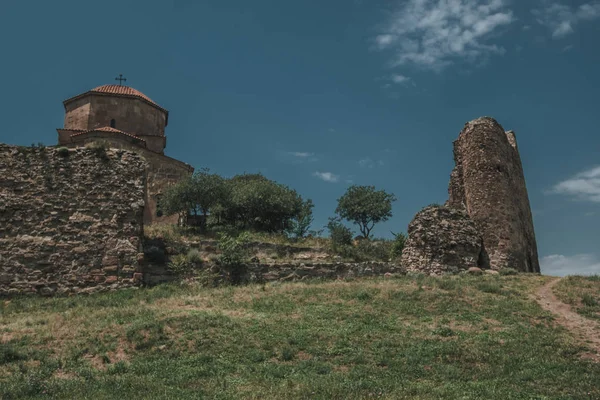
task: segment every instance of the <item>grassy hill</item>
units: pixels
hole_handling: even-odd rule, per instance
[[[600,364],[581,357],[585,350],[536,303],[531,294],[549,278],[538,276],[484,276],[439,277],[407,276],[388,279],[295,283],[260,286],[205,288],[193,285],[164,285],[151,288],[69,298],[21,298],[0,302],[0,398],[154,399],[197,398],[232,399],[289,399],[298,398],[341,399],[375,398],[398,399],[600,399]]]

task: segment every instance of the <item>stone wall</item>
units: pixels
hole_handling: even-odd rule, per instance
[[[456,165],[451,175],[447,205],[454,208],[465,209],[481,233],[484,241],[484,251],[488,254],[491,269],[499,269],[508,267],[527,272],[540,272],[532,215],[523,170],[514,132],[505,132],[502,126],[492,118],[483,117],[467,123],[454,143],[454,157]]]
[[[304,263],[274,263],[270,264],[258,263],[245,264],[234,271],[224,267],[220,267],[215,264],[206,266],[217,278],[217,283],[221,281],[240,283],[255,283],[301,281],[309,279],[345,279],[363,277],[385,276],[405,274],[406,270],[399,264],[384,262],[369,262],[353,263],[341,262],[315,263],[308,262]],[[145,268],[144,278],[145,284],[152,285],[174,280],[179,278],[169,273],[164,265],[150,265]]]
[[[482,251],[482,238],[474,223],[464,210],[441,206],[430,206],[425,208],[416,215],[409,225],[408,230],[408,238],[402,253],[402,263],[408,271],[427,273],[433,275],[437,275],[445,273],[457,273],[472,267],[489,268],[488,262]]]
[[[144,160],[135,153],[117,149],[102,152],[89,149],[25,148],[0,144],[0,296],[38,293],[43,295],[94,292],[138,285],[142,279],[141,269],[144,202],[146,190],[146,168]]]
[[[120,149],[129,150],[135,152],[144,158],[146,162],[147,174],[147,191],[145,200],[146,204],[144,212],[144,224],[161,223],[169,223],[176,224],[179,216],[175,215],[168,216],[162,215],[157,210],[161,195],[166,188],[191,175],[195,171],[193,167],[185,163],[175,159],[149,150],[136,145],[132,140],[126,136],[117,134],[103,133],[99,133],[92,136],[88,136],[79,141],[67,144],[67,146],[75,148],[81,146],[100,140],[107,142],[110,147]]]

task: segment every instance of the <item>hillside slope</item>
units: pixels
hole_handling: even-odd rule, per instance
[[[0,391],[3,399],[44,397],[89,399],[144,398],[287,399],[296,398],[347,399],[370,398],[462,399],[600,398],[600,364],[583,357],[588,350],[565,329],[555,324],[553,315],[543,310],[531,296],[550,278],[535,276],[486,276],[441,277],[407,276],[389,279],[297,283],[257,286],[210,288],[173,285],[72,298],[23,298],[3,302],[0,308]]]

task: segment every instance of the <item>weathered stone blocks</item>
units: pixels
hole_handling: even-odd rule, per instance
[[[107,159],[100,158],[91,150],[80,148],[60,154],[56,148],[27,148],[0,144],[0,296],[37,293],[44,295],[90,292],[132,286],[134,274],[140,269],[139,253],[143,234],[144,199],[146,194],[146,162],[135,153],[121,150],[107,150]]]
[[[517,146],[515,133],[511,131],[505,132],[502,126],[491,117],[482,117],[467,123],[454,143],[455,168],[452,172],[450,181],[448,206],[459,209],[464,209],[475,223],[483,238],[485,252],[488,254],[491,268],[496,270],[509,267],[525,272],[540,272],[536,242],[530,205],[521,161]]]
[[[434,275],[446,273],[456,273],[471,267],[485,266],[485,260],[481,258],[482,238],[474,223],[469,217],[465,211],[442,206],[430,206],[417,213],[408,228],[408,238],[402,254],[402,264],[409,272],[422,272]]]

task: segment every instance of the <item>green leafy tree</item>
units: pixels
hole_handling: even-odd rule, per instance
[[[179,221],[185,221],[188,214],[192,213],[196,215],[200,214],[204,216],[204,221],[206,221],[207,214],[223,200],[227,194],[225,180],[219,175],[210,173],[209,169],[203,169],[164,190],[161,199],[161,209],[165,215],[179,214]]]
[[[407,238],[407,236],[403,233],[402,232],[398,233],[391,232],[394,236],[394,241],[393,239],[390,253],[390,257],[391,259],[395,259],[399,258],[402,254]]]
[[[308,199],[302,203],[302,204],[297,215],[290,221],[290,227],[288,232],[297,238],[302,238],[307,234],[312,223],[314,221],[312,209],[313,209],[314,205],[311,199]]]
[[[358,225],[361,235],[366,239],[370,238],[370,233],[376,223],[388,220],[392,215],[392,203],[397,200],[394,195],[381,190],[376,190],[374,186],[363,186],[353,185],[348,188],[346,192],[338,201],[336,212],[340,217]]]
[[[270,180],[259,174],[244,174],[235,176],[227,182],[228,190],[228,198],[222,204],[220,218],[222,222],[242,228],[270,232],[284,232],[291,228],[293,219],[301,213],[304,202],[301,196],[295,191],[286,186]]]
[[[204,168],[192,175],[191,184],[191,195],[193,206],[191,210],[197,215],[199,212],[203,217],[202,228],[205,229],[208,213],[212,211],[218,205],[223,202],[227,194],[227,189],[224,178],[217,174],[211,174],[209,168]]]
[[[160,201],[162,212],[166,215],[170,215],[179,214],[179,224],[185,224],[186,218],[190,210],[194,209],[195,207],[193,184],[193,178],[191,176],[167,188],[162,194]]]

